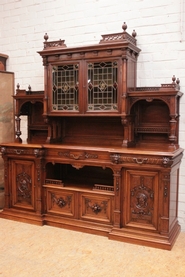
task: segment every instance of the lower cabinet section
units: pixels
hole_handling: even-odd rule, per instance
[[[92,152],[85,155],[80,155],[77,148],[74,156],[74,151],[61,156],[61,149],[54,148],[53,153],[50,145],[50,152],[40,146],[21,147],[16,145],[11,147],[2,147],[1,152],[4,160],[5,202],[4,210],[0,213],[0,217],[41,225],[45,224],[54,226],[106,236],[111,239],[171,250],[180,230],[177,218],[178,214],[178,185],[179,167],[182,153],[179,149],[176,154],[169,157],[158,156],[152,152],[147,158],[133,154],[121,153],[111,153],[108,163],[108,151],[104,154],[101,149],[100,159],[96,149],[96,155]]]
[[[114,199],[113,195],[107,195],[100,192],[94,192],[90,193],[86,192],[81,192],[70,189],[64,188],[66,187],[58,188],[54,187],[45,185],[45,213],[47,214],[77,219],[86,221],[106,223],[107,224],[113,224],[113,215],[112,217],[113,209],[113,199]]]

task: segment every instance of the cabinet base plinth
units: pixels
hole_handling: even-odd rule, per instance
[[[173,228],[168,236],[161,235],[158,233],[149,232],[145,231],[129,229],[125,228],[120,229],[116,228],[113,228],[109,235],[109,239],[125,242],[151,247],[167,250],[171,250],[179,234],[181,229],[179,224],[176,224]]]
[[[0,218],[2,218],[17,221],[25,223],[27,223],[42,226],[43,224],[43,216],[38,214],[33,213],[26,211],[20,211],[13,209],[5,209],[1,212],[0,213]]]
[[[81,220],[65,218],[59,218],[54,216],[46,215],[45,216],[34,214],[30,212],[24,211],[18,211],[14,209],[6,209],[0,212],[0,218],[17,221],[25,223],[33,224],[41,226],[45,225],[62,228],[74,231],[78,231],[86,233],[104,236],[108,237],[109,239],[129,243],[131,243],[144,246],[157,248],[167,250],[171,250],[179,234],[181,229],[179,224],[177,223],[174,225],[171,231],[168,235],[162,235],[158,233],[128,228],[117,228],[112,226],[94,222],[90,222]]]
[[[112,228],[112,225],[107,225],[90,221],[86,221],[73,219],[65,218],[60,218],[52,216],[46,215],[44,219],[44,224],[51,226],[63,228],[75,231],[78,231],[86,233],[99,235],[104,236],[108,236]]]

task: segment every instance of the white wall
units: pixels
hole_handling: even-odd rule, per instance
[[[119,0],[24,0],[0,0],[0,52],[9,55],[7,66],[7,70],[15,72],[15,84],[20,83],[22,89],[26,89],[30,83],[32,90],[43,90],[43,68],[41,58],[37,52],[43,49],[43,37],[46,31],[49,36],[49,40],[65,39],[65,43],[69,46],[98,43],[102,34],[121,32],[122,30],[121,26],[124,21],[128,24],[127,30],[130,34],[134,28],[137,34],[138,47],[142,49],[138,61],[138,86],[160,86],[161,83],[171,83],[171,78],[173,74],[180,79],[181,91],[185,93],[185,5],[184,0],[158,0],[154,1],[148,0],[131,0],[127,1]],[[179,206],[179,220],[183,231],[185,231],[185,158],[183,158],[180,173]],[[180,146],[185,149],[185,95],[181,98],[180,139]]]

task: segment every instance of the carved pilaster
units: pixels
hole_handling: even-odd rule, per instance
[[[22,139],[20,137],[22,133],[21,134],[20,127],[20,122],[21,120],[19,116],[18,115],[15,119],[16,130],[15,133],[17,137],[15,138],[15,142],[22,143]]]
[[[135,144],[134,141],[134,123],[133,118],[134,120],[133,116],[122,116],[121,118],[121,122],[124,127],[124,133],[123,137],[124,137],[123,141],[122,146],[127,146],[125,147],[133,146]]]
[[[177,139],[176,134],[177,131],[176,130],[177,121],[176,120],[176,116],[174,115],[169,116],[171,117],[170,122],[170,132],[169,139],[171,143],[175,143]]]
[[[114,175],[113,173],[114,181],[115,194],[114,205],[114,226],[119,228],[120,226],[120,220],[121,222],[120,216],[120,212],[121,214],[120,209],[121,209],[120,204],[121,185],[121,168],[118,168],[114,170]]]
[[[162,201],[161,210],[160,225],[161,233],[165,234],[169,232],[169,208],[170,190],[170,173],[168,172],[162,172],[161,179],[162,183],[161,190],[161,203]]]

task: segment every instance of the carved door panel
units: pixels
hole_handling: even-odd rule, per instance
[[[82,192],[80,196],[81,208],[81,213],[80,217],[81,219],[93,221],[105,223],[112,223],[112,197],[105,195],[95,195],[83,193]]]
[[[52,188],[46,188],[46,209],[46,213],[50,213],[60,215],[62,216],[73,217],[71,218],[75,217],[75,193],[71,191],[65,190],[56,189]]]
[[[11,182],[12,198],[12,207],[18,207],[27,209],[31,210],[35,210],[35,201],[34,180],[34,163],[33,161],[23,160],[14,160],[11,162],[12,168],[12,178]]]
[[[152,230],[157,230],[158,222],[158,216],[157,218],[158,210],[158,172],[143,171],[137,170],[126,170],[125,175],[123,187],[124,191],[123,194],[124,198],[123,205],[123,218],[124,216],[123,225],[126,226],[130,226],[148,229]]]

